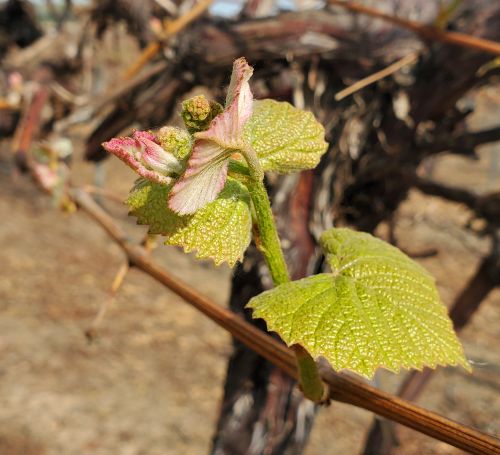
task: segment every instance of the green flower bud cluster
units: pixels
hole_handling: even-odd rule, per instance
[[[223,106],[216,102],[209,100],[203,95],[199,95],[182,102],[182,108],[181,115],[186,126],[189,132],[193,134],[194,132],[204,131],[208,129],[212,120],[218,115],[223,112]]]
[[[166,151],[173,154],[178,159],[181,161],[188,157],[191,150],[192,144],[191,137],[187,131],[175,127],[165,126],[158,131],[156,136],[162,148]]]

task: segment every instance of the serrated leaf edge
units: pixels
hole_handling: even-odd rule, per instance
[[[463,362],[457,361],[451,361],[447,363],[439,361],[437,362],[420,362],[411,364],[397,368],[393,368],[380,364],[374,367],[371,375],[363,373],[364,372],[348,367],[342,368],[335,371],[350,371],[368,379],[372,379],[378,369],[383,369],[397,374],[404,370],[415,370],[422,371],[425,367],[433,369],[439,367],[445,367],[450,366],[455,367],[459,366],[469,373],[471,373],[472,369],[465,355],[462,345],[458,343],[463,357]],[[267,321],[262,313],[255,305],[254,299],[251,299],[245,307],[252,310],[252,317],[255,319],[259,318],[264,320],[268,331],[276,333],[282,340],[289,347],[295,344],[299,344],[304,347],[315,360],[324,357],[330,364],[335,363],[329,360],[330,356],[325,350],[316,348],[309,343],[295,337],[287,341],[283,339],[278,331],[277,324]],[[301,279],[296,281],[303,281],[313,277],[325,276],[331,279],[336,279],[335,273],[323,273]],[[272,294],[275,288],[262,292],[256,297]],[[447,314],[449,330],[453,330],[453,325]],[[309,302],[320,294],[316,294],[311,298],[306,301]]]

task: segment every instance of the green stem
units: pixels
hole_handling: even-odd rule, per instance
[[[276,228],[267,192],[262,181],[257,181],[249,178],[248,187],[252,200],[255,211],[258,231],[258,237],[256,241],[257,246],[263,255],[269,268],[272,279],[275,286],[291,281],[290,280],[287,267]]]
[[[247,181],[247,186],[250,193],[255,211],[257,227],[256,244],[266,260],[273,282],[275,286],[289,282],[290,278],[277,231],[267,192],[263,182],[263,172],[259,162],[253,150],[248,150],[243,154],[248,164],[250,177]],[[300,345],[294,345],[293,349],[296,354],[300,387],[306,397],[313,401],[318,403],[324,400],[325,394],[325,386],[320,377],[316,363],[307,351]]]
[[[295,352],[300,381],[300,387],[305,396],[316,403],[324,402],[327,398],[328,393],[325,393],[326,387],[322,381],[316,364],[311,355],[299,344],[292,345],[292,350]]]

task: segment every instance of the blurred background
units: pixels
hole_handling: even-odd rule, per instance
[[[137,243],[143,241],[146,230],[130,218],[123,203],[136,175],[99,146],[111,137],[130,134],[133,129],[155,129],[167,124],[180,125],[180,101],[200,93],[222,102],[234,59],[243,55],[256,70],[251,85],[256,98],[282,99],[313,112],[325,127],[329,150],[316,170],[289,176],[270,175],[267,181],[294,278],[322,270],[316,247],[319,233],[330,226],[348,226],[373,233],[398,246],[432,272],[474,369],[473,376],[460,369],[440,368],[433,374],[376,374],[375,385],[469,426],[498,435],[500,431],[500,290],[500,53],[445,42],[441,36],[452,31],[500,42],[500,3],[496,0],[358,0],[368,11],[352,11],[335,1],[123,0],[105,1],[0,0],[0,455],[97,454],[153,455],[160,454],[458,454],[463,452],[425,436],[378,419],[366,411],[335,402],[320,411],[302,399],[293,382],[268,363],[231,340],[227,334],[146,275],[127,266],[123,254],[99,226],[77,209],[65,192],[71,186],[85,188]],[[168,270],[219,303],[250,319],[242,306],[270,283],[258,254],[252,247],[235,271],[198,260],[157,240],[151,255]],[[404,23],[372,17],[378,11],[402,19]]]

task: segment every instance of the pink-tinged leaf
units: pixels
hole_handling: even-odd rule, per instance
[[[231,110],[234,106],[235,112],[234,114],[241,129],[244,124],[250,118],[252,111],[253,96],[248,82],[253,73],[253,68],[248,64],[244,58],[238,58],[233,64],[233,69],[226,99],[226,110]]]
[[[144,137],[139,140],[143,147],[143,152],[141,158],[144,164],[153,170],[165,175],[176,174],[180,173],[182,171],[182,167],[178,160],[171,154],[165,151],[161,146],[149,139]]]
[[[228,91],[226,101],[226,109],[213,120],[209,129],[205,131],[196,134],[196,138],[214,140],[222,146],[226,148],[238,148],[242,146],[243,127],[252,115],[253,100],[253,96],[248,82],[253,73],[253,68],[249,66],[244,58],[240,58],[234,62],[230,85]]]
[[[137,131],[137,130],[133,132],[133,138],[139,140],[145,139],[158,143],[158,142],[153,133],[149,131]]]
[[[169,207],[177,213],[182,215],[195,213],[199,209],[203,207],[210,202],[214,201],[224,186],[227,177],[228,161],[229,153],[214,142],[205,140],[197,140],[194,147],[188,162],[187,168],[183,176],[174,186],[170,194],[169,203]]]
[[[231,154],[246,147],[243,137],[243,127],[252,114],[253,99],[248,82],[253,72],[253,70],[243,57],[234,62],[232,75],[226,102],[226,110],[213,120],[208,130],[196,133],[196,139],[193,151],[188,161],[186,172],[174,186],[172,190],[169,202],[170,208],[180,214],[191,214],[215,199],[224,186],[227,175],[228,161]]]
[[[141,176],[149,180],[162,184],[169,184],[173,180],[171,174],[178,174],[182,168],[180,164],[174,156],[165,151],[157,144],[153,134],[148,132],[140,132],[138,131],[134,133],[133,138],[126,137],[114,138],[109,141],[102,144],[107,151],[115,155],[124,162]]]

